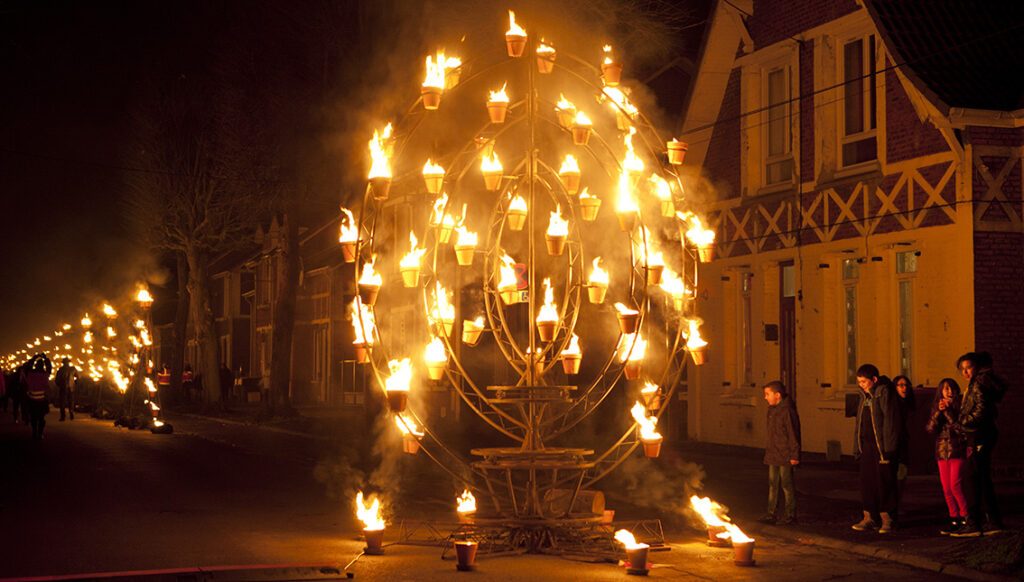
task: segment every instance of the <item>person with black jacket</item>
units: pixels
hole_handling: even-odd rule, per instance
[[[956,426],[962,398],[960,387],[953,378],[944,378],[938,385],[926,429],[930,433],[936,435],[935,454],[940,480],[950,519],[950,525],[939,532],[945,536],[958,532],[968,522],[969,510],[963,490],[963,476],[966,459],[966,445],[963,436]]]
[[[789,396],[783,383],[779,381],[772,381],[764,386],[764,398],[768,404],[767,413],[766,447],[764,461],[768,468],[769,487],[768,502],[768,512],[759,520],[765,523],[776,523],[776,519],[780,488],[784,496],[784,513],[778,523],[782,525],[794,524],[796,520],[796,499],[794,483],[794,470],[800,461],[800,423],[795,404]]]
[[[854,454],[860,458],[860,472],[863,519],[852,526],[853,530],[862,531],[876,527],[881,534],[890,533],[893,528],[893,521],[897,508],[897,499],[896,495],[900,428],[897,398],[894,387],[888,378],[880,375],[878,368],[871,364],[864,364],[858,368],[856,375],[861,392],[861,399],[856,418],[854,441]]]

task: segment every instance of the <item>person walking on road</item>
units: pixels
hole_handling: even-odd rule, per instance
[[[45,417],[49,411],[49,402],[48,398],[49,380],[52,370],[52,362],[42,353],[38,353],[30,362],[30,367],[26,375],[26,398],[33,434],[33,439],[42,440],[45,426]]]
[[[66,413],[67,408],[69,420],[74,421],[74,413],[76,385],[79,376],[77,370],[71,363],[70,358],[64,357],[62,361],[62,365],[56,375],[55,380],[58,390],[58,396],[60,412],[60,422],[65,421]]]
[[[958,532],[968,521],[969,511],[963,489],[963,476],[966,454],[966,443],[956,424],[961,405],[961,389],[953,378],[945,378],[939,382],[926,430],[936,436],[935,453],[941,485],[949,514],[950,524],[939,532],[943,535],[949,535]]]
[[[768,467],[769,490],[768,495],[768,512],[759,520],[765,523],[776,523],[780,488],[784,497],[784,510],[782,516],[777,522],[781,525],[790,525],[796,523],[796,499],[794,483],[794,470],[800,461],[800,423],[796,408],[782,381],[771,381],[763,387],[764,398],[768,405],[767,412],[767,438],[764,462]]]
[[[871,364],[864,364],[858,368],[856,375],[861,397],[856,418],[854,441],[854,453],[860,457],[860,472],[863,518],[851,527],[860,532],[877,526],[880,534],[890,533],[893,529],[893,521],[897,508],[896,488],[897,482],[899,435],[900,431],[898,407],[894,388],[888,378],[880,375],[878,368]]]

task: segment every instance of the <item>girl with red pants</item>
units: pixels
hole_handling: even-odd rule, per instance
[[[955,425],[961,401],[961,391],[956,381],[950,378],[945,378],[939,382],[927,427],[928,431],[936,436],[936,444],[935,451],[940,479],[950,518],[949,526],[939,531],[943,535],[949,535],[959,530],[968,520],[968,510],[962,483],[963,468],[966,461],[966,443],[963,435],[957,431]]]

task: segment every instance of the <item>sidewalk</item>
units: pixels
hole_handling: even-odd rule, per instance
[[[1019,530],[1020,515],[1024,514],[1024,482],[1017,481],[996,483],[1009,531],[997,535],[962,539],[939,535],[938,531],[946,522],[946,511],[937,475],[910,475],[902,498],[898,529],[890,535],[854,531],[849,526],[860,518],[858,465],[852,458],[845,458],[839,463],[826,461],[823,455],[807,454],[796,473],[799,526],[763,526],[755,520],[764,514],[767,494],[767,471],[762,462],[763,450],[751,448],[690,442],[664,447],[658,466],[666,467],[675,462],[691,462],[701,465],[705,473],[702,493],[729,507],[729,516],[745,530],[801,544],[838,549],[865,556],[897,562],[923,569],[976,580],[995,580],[1024,577],[1024,532]],[[258,405],[237,405],[214,416],[185,411],[176,414],[250,427],[266,434],[276,433],[318,441],[350,442],[365,434],[365,420],[358,411],[319,407],[300,408],[300,417],[260,424],[255,421]],[[631,504],[613,491],[606,491],[610,502],[622,509]],[[670,516],[662,516],[667,527],[682,526],[683,522]],[[639,487],[646,477],[641,474]]]

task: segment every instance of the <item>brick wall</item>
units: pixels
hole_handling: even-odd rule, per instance
[[[1024,129],[1018,128],[1003,128],[981,127],[970,126],[964,129],[964,135],[967,141],[976,146],[1008,146],[1015,147],[1024,146]]]
[[[887,144],[887,161],[890,163],[902,161],[925,155],[947,151],[948,145],[938,130],[929,123],[920,121],[895,71],[890,70],[885,73],[885,101]]]
[[[740,109],[740,68],[734,68],[730,74],[721,107],[708,148],[705,165],[705,170],[714,187],[718,190],[717,195],[718,200],[738,197],[740,193],[740,171],[739,167],[740,151],[740,119],[738,118]],[[701,98],[698,94],[694,98]]]
[[[798,35],[804,31],[836,19],[860,9],[855,0],[755,0],[752,17],[746,18],[746,23],[756,48],[761,48],[789,37]]]

